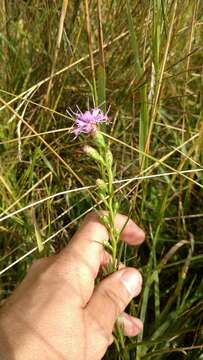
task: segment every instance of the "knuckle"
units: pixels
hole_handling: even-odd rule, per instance
[[[96,213],[93,211],[89,212],[86,216],[85,215],[84,222],[88,222],[95,219],[96,217]]]
[[[126,295],[124,291],[120,291],[119,295],[114,289],[110,288],[104,288],[103,291],[103,296],[109,304],[111,308],[112,309],[113,309],[115,317],[116,317],[123,311],[127,304],[126,303]]]
[[[100,210],[96,212],[94,211],[92,211],[87,214],[84,219],[85,222],[93,221],[94,220],[98,220],[99,216],[102,215],[106,215],[108,212],[104,210]]]
[[[29,271],[33,271],[36,270],[44,264],[44,260],[46,259],[42,258],[44,259],[38,259],[34,260],[31,266],[30,267]]]
[[[40,259],[34,260],[34,261],[29,269],[28,273],[30,274],[34,274],[39,273],[39,275],[45,274],[48,273],[53,266],[54,260],[53,262],[53,258],[56,256],[52,256],[48,257],[45,257]]]

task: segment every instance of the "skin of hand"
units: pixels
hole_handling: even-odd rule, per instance
[[[95,280],[102,265],[106,266],[110,258],[103,248],[102,243],[109,238],[106,228],[100,223],[97,213],[90,213],[65,249],[56,255],[38,260],[32,265],[23,281],[1,308],[0,315],[0,352],[2,360],[101,360],[108,347],[113,341],[113,331],[117,318],[122,319],[125,336],[136,336],[142,329],[142,324],[140,320],[124,313],[125,308],[133,298],[141,292],[142,278],[139,272],[133,268],[122,267],[116,272],[108,276],[95,286]],[[132,220],[128,220],[126,227],[127,217],[118,213],[115,220],[116,227],[123,230],[121,234],[121,239],[131,245],[138,245],[144,241],[144,233]]]

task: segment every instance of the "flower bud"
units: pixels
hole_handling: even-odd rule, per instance
[[[112,253],[112,247],[110,243],[110,242],[105,240],[104,242],[104,246],[106,249],[111,251]]]
[[[110,150],[108,149],[106,153],[106,162],[109,167],[112,167],[113,163],[113,156]]]
[[[95,160],[103,164],[104,166],[104,160],[101,156],[95,149],[88,145],[85,145],[83,149],[84,152],[89,156]]]
[[[119,209],[119,204],[117,200],[114,205],[114,214],[116,215]]]
[[[102,203],[103,201],[105,205],[106,203],[106,196],[103,192],[99,191],[98,191],[97,195],[100,200],[102,200]]]
[[[101,215],[99,218],[102,224],[106,226],[108,229],[109,225],[109,219],[107,215]]]
[[[106,194],[108,192],[108,188],[106,183],[101,179],[97,179],[96,182],[96,184],[101,192]]]
[[[100,132],[96,130],[97,131],[93,132],[93,135],[94,141],[98,147],[100,147],[104,149],[106,146],[106,144],[103,136]]]

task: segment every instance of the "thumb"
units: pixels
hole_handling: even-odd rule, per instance
[[[124,310],[131,300],[140,293],[142,284],[142,278],[140,273],[136,269],[132,268],[124,268],[110,275],[97,285],[91,298],[86,308],[86,310],[91,318],[91,320],[96,326],[98,330],[105,333],[106,336],[110,335],[113,331],[114,325],[118,317]]]

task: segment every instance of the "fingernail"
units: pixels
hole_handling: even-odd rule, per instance
[[[125,271],[124,271],[121,277],[121,280],[132,297],[136,296],[140,293],[142,284],[142,278],[140,273],[134,269],[129,269]]]

